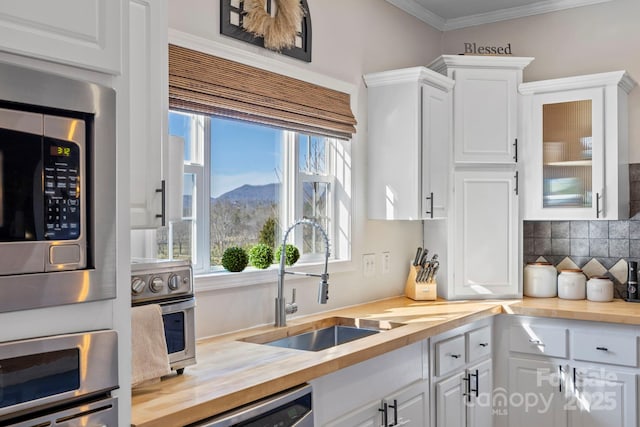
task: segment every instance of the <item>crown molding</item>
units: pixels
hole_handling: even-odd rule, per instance
[[[524,17],[553,12],[573,8],[608,2],[613,0],[544,0],[528,5],[502,9],[491,12],[484,13],[449,19],[445,19],[433,13],[418,3],[414,0],[386,0],[390,3],[430,25],[441,31],[447,31]]]
[[[537,94],[562,90],[567,90],[614,85],[619,87],[628,94],[638,83],[624,70],[618,71],[578,76],[523,83],[519,85],[519,92],[523,95]]]
[[[385,0],[389,3],[393,5],[424,22],[440,31],[445,31],[446,21],[445,19],[437,15],[418,3],[414,0]]]
[[[374,87],[405,83],[424,83],[448,92],[454,88],[455,81],[443,75],[425,67],[416,67],[366,74],[363,78],[367,87]]]
[[[531,57],[493,56],[488,55],[484,56],[462,55],[442,55],[426,66],[439,73],[445,74],[449,68],[488,68],[509,69],[522,70],[535,59]]]

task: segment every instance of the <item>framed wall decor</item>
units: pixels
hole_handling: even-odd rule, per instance
[[[263,0],[260,2],[245,0],[220,0],[220,32],[224,35],[265,48],[270,48],[265,46],[265,37],[260,36],[246,30],[245,23],[249,7],[255,7],[255,3],[261,3],[266,6],[266,13],[273,15],[279,13],[278,6],[279,2],[286,0]],[[280,49],[270,49],[277,51],[282,54],[307,62],[311,62],[311,47],[312,33],[311,18],[307,2],[307,0],[300,0],[300,5],[302,9],[302,18],[298,26],[295,30],[295,36],[293,46]]]

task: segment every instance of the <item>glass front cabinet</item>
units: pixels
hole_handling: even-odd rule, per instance
[[[627,95],[636,84],[625,71],[619,71],[592,75],[524,83],[518,87],[522,97],[522,122],[523,136],[521,166],[523,191],[522,204],[523,217],[527,220],[554,219],[628,219],[629,210],[628,141],[628,110]]]

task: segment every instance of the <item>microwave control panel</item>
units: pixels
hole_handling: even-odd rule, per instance
[[[45,239],[50,240],[74,240],[79,238],[81,221],[80,208],[80,150],[76,143],[49,138],[45,138],[43,161],[45,217]]]

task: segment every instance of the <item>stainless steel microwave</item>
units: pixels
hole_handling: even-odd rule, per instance
[[[92,83],[0,62],[0,312],[28,309],[112,298],[116,296],[115,263],[116,173],[116,95],[113,89]]]
[[[85,159],[87,122],[80,117],[56,116],[0,107],[0,250],[4,254],[0,259],[0,271],[2,275],[81,269],[86,267],[86,185],[87,179]]]

